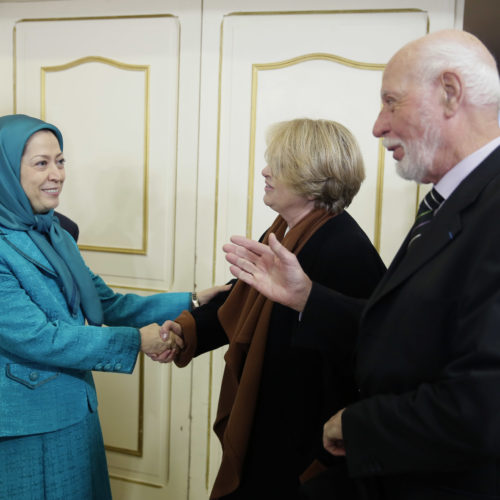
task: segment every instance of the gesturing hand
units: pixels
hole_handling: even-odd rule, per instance
[[[312,283],[301,267],[295,255],[280,244],[273,233],[269,238],[269,246],[246,238],[242,236],[233,236],[230,243],[224,245],[223,249],[226,253],[226,260],[231,263],[230,270],[233,275],[251,286],[271,300],[292,308],[300,312],[304,309],[312,287]]]
[[[184,348],[184,343],[182,331],[182,327],[180,324],[170,320],[166,320],[160,328],[160,336],[166,347],[166,348],[162,353],[149,355],[149,357],[155,361],[166,363],[173,361],[176,357],[179,351]]]

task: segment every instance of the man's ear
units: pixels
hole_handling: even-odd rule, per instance
[[[455,114],[463,100],[464,94],[463,84],[459,76],[455,72],[446,71],[441,75],[440,80],[441,85],[444,92],[444,100],[445,116],[450,117]]]

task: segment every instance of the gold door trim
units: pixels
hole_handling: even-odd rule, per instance
[[[107,286],[114,289],[115,288],[137,291],[147,292],[158,293],[166,293],[169,291],[166,289],[153,288],[143,287],[131,286],[127,285],[115,284],[111,284],[107,283]]]
[[[140,457],[143,457],[143,441],[144,419],[144,355],[141,351],[138,356],[139,370],[139,399],[138,418],[137,441],[136,449],[125,448],[107,445],[105,445],[105,449],[109,451]]]
[[[427,11],[422,9],[414,8],[405,8],[401,9],[358,9],[336,10],[306,10],[300,11],[301,10],[280,11],[251,11],[241,12],[235,11],[227,14],[223,17],[236,16],[260,16],[295,15],[304,15],[347,14],[364,14],[393,13],[423,13],[427,14],[427,30],[429,29],[430,23],[430,19]]]
[[[148,208],[149,204],[148,195],[149,171],[149,107],[150,69],[149,65],[138,65],[130,64],[99,56],[86,56],[64,64],[52,66],[42,66],[40,77],[40,99],[41,119],[46,120],[46,74],[66,71],[85,64],[98,63],[114,67],[125,71],[144,72],[144,141],[143,164],[143,182],[142,205],[143,211],[141,249],[92,245],[78,245],[81,250],[111,253],[145,255],[147,254],[148,239]]]
[[[152,483],[148,481],[142,481],[139,479],[133,479],[129,477],[123,476],[111,472],[110,471],[109,476],[111,479],[115,479],[119,481],[123,481],[127,483],[139,484],[143,486],[150,486],[153,488],[159,488],[157,489],[163,488],[167,485],[159,483]]]
[[[13,30],[13,114],[17,114],[17,54],[16,29],[17,25],[21,23],[44,22],[73,21],[83,21],[106,20],[140,19],[153,18],[173,18],[178,19],[178,16],[171,14],[147,14],[143,15],[128,15],[106,16],[55,17],[41,18],[24,18],[16,21]]]
[[[160,489],[165,487],[167,485],[159,483],[154,483],[146,481],[131,478],[114,473],[109,473],[109,477],[112,479],[123,481],[129,483],[137,484],[151,487]]]

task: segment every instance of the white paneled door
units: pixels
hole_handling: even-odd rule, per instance
[[[379,90],[384,64],[401,45],[432,30],[460,26],[464,0],[308,0],[306,8],[301,0],[64,0],[0,3],[0,67],[3,75],[13,75],[0,81],[0,110],[35,115],[60,126],[64,134],[68,171],[61,211],[77,221],[81,229],[80,247],[89,266],[117,291],[143,294],[198,289],[225,282],[230,276],[220,247],[235,233],[258,238],[275,216],[262,204],[265,131],[272,122],[300,117],[323,118],[340,121],[355,133],[364,155],[367,177],[349,210],[374,242],[388,264],[410,225],[420,193],[415,186],[396,177],[393,162],[370,132],[380,107]],[[218,468],[221,449],[211,429],[216,410],[225,349],[202,356],[185,369],[156,364],[141,357],[133,375],[96,374],[102,423],[115,500],[207,500]]]
[[[150,13],[121,12],[118,8],[111,15],[96,15],[95,6],[65,16],[66,2],[60,2],[57,9],[46,17],[46,11],[15,22],[15,107],[17,112],[38,116],[61,127],[65,141],[64,149],[67,160],[67,180],[60,210],[78,222],[80,229],[79,245],[89,266],[117,291],[147,294],[162,291],[192,290],[194,285],[197,147],[201,7],[199,2],[165,3],[163,9]],[[95,373],[100,403],[100,413],[115,498],[188,498],[188,479],[190,442],[191,368],[180,370],[141,357],[132,375]]]

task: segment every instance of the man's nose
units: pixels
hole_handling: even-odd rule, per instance
[[[378,138],[383,137],[388,134],[390,130],[390,126],[388,117],[386,111],[382,109],[379,114],[374,124],[372,132],[374,136]]]

